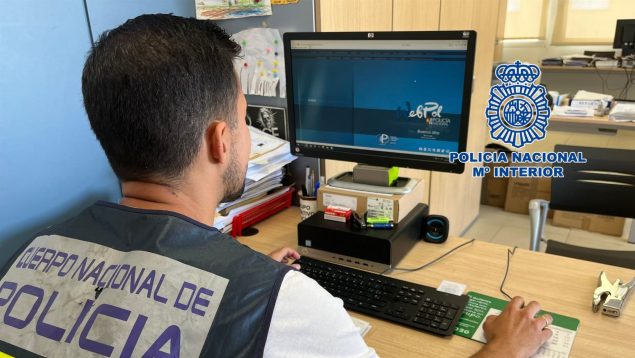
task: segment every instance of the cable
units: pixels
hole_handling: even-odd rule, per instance
[[[602,76],[598,68],[594,66],[596,74],[600,77],[601,82],[602,86],[602,93],[605,93],[606,89],[607,86],[608,88],[608,74],[606,79]],[[610,76],[610,71],[609,74]]]
[[[628,76],[628,84],[626,88],[625,94],[623,98],[624,99],[628,99],[628,92],[633,82],[633,71],[635,68],[634,66],[633,69],[632,67],[630,73]]]
[[[414,268],[395,268],[392,270],[397,270],[401,271],[412,272],[420,270],[432,265],[447,256],[454,252],[460,248],[474,242],[475,240],[474,238],[470,240],[453,248],[447,252],[435,259],[421,266]],[[389,271],[391,269],[387,269],[380,274],[382,275]]]
[[[500,292],[504,294],[511,301],[512,297],[506,293],[503,289],[508,273],[511,259],[511,258],[514,254],[517,248],[516,246],[511,250],[507,249],[507,263],[505,273],[502,281],[500,287]]]
[[[595,72],[601,81],[602,89],[602,93],[608,93],[612,95],[617,91],[621,91],[614,97],[617,99],[626,98],[628,89],[633,82],[633,70],[632,68],[630,74],[627,69],[624,68],[625,71],[626,81],[624,85],[614,88],[609,85],[613,72],[617,71],[608,70],[606,76],[602,75],[600,70],[595,66]],[[615,78],[615,76],[612,77]]]
[[[86,0],[83,0],[83,3],[85,12],[86,20],[88,28],[89,36],[91,43],[91,47],[95,46],[95,42],[93,36],[92,27],[89,14],[88,7]]]

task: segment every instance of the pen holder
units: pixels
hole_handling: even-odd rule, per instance
[[[300,207],[301,219],[304,220],[311,216],[317,212],[317,197],[313,196],[305,196],[299,193],[299,203]]]

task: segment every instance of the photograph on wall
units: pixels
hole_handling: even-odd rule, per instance
[[[278,138],[287,139],[287,127],[286,110],[283,108],[264,106],[255,106],[249,105],[247,108],[247,113],[246,118],[247,124],[252,126]]]
[[[271,0],[195,0],[196,8],[196,15],[197,19],[219,20],[239,18],[254,16],[267,16],[272,14],[271,5]]]

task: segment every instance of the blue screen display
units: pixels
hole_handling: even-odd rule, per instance
[[[387,50],[291,49],[291,57],[296,141],[300,144],[330,145],[338,147],[446,157],[450,151],[459,151],[459,142],[467,50]]]

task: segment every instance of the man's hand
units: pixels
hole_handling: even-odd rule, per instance
[[[547,328],[552,322],[553,318],[547,314],[534,318],[536,314],[540,311],[540,306],[538,302],[533,301],[525,306],[523,298],[519,297],[514,297],[501,314],[500,316],[488,316],[485,321],[483,326],[486,339],[488,343],[473,357],[530,357],[552,336],[553,332]]]
[[[272,252],[267,256],[269,256],[276,261],[280,262],[284,264],[288,264],[292,260],[297,260],[300,258],[300,254],[294,249],[287,247],[285,247]],[[300,264],[291,264],[291,266],[299,270],[300,270]]]

